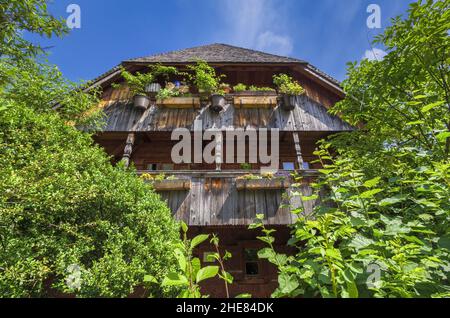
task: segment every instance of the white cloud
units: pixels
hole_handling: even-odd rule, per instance
[[[383,59],[387,54],[386,52],[380,49],[376,48],[372,48],[371,50],[366,50],[364,56],[361,58],[366,59],[367,59],[370,61],[379,61]]]
[[[222,16],[226,23],[225,29],[221,32],[224,38],[231,44],[264,51],[275,54],[284,55],[288,55],[292,53],[293,49],[293,42],[287,31],[286,21],[283,17],[283,4],[275,0],[230,0],[223,2],[224,6],[217,6],[222,8]]]
[[[288,55],[292,53],[293,49],[293,44],[291,39],[289,36],[277,35],[270,31],[267,31],[258,35],[256,49],[267,52],[269,52],[280,55]]]

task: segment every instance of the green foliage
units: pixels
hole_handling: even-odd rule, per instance
[[[247,86],[245,84],[239,83],[233,87],[233,90],[236,92],[240,92],[245,91],[247,90]]]
[[[273,76],[273,81],[276,86],[277,86],[278,90],[278,92],[282,94],[293,95],[300,95],[304,93],[305,92],[302,86],[296,81],[291,77],[286,74],[279,74]]]
[[[252,168],[252,164],[248,163],[241,163],[240,165],[240,169],[245,170],[251,170]]]
[[[136,74],[132,74],[124,69],[122,69],[121,75],[125,79],[126,83],[130,89],[131,93],[134,95],[147,95],[146,90],[146,86],[154,82],[155,78],[151,72],[145,73],[136,72]],[[118,88],[122,85],[113,84],[113,88]]]
[[[388,53],[381,61],[372,61],[364,60],[359,63],[349,63],[348,78],[342,83],[348,97],[334,108],[333,113],[340,113],[351,123],[363,125],[365,131],[378,135],[375,145],[379,147],[386,143],[395,145],[399,144],[422,148],[431,152],[433,157],[441,157],[449,154],[450,148],[450,83],[449,73],[450,61],[449,55],[450,39],[447,32],[450,27],[450,1],[446,0],[433,2],[428,0],[411,4],[408,17],[404,19],[398,17],[393,20],[393,25],[387,28],[385,32],[376,38],[375,44],[385,46]]]
[[[214,68],[210,66],[206,61],[199,60],[193,65],[188,65],[188,69],[194,73],[189,75],[189,78],[198,89],[200,93],[206,93],[211,94],[215,93],[220,94],[224,94],[224,90],[220,89],[221,79],[226,76],[222,75],[217,75]]]
[[[275,90],[273,88],[269,87],[261,87],[253,85],[252,85],[248,87],[244,84],[240,83],[233,87],[233,90],[236,92],[248,91],[261,92],[275,92]]]
[[[219,244],[219,238],[215,235],[211,238],[210,243],[215,247],[215,252],[210,254],[208,261],[217,261],[219,265],[201,267],[201,262],[199,258],[193,256],[193,250],[205,241],[209,239],[210,235],[205,234],[197,235],[191,240],[187,239],[188,226],[182,221],[181,226],[183,234],[183,242],[177,245],[173,252],[178,262],[178,270],[169,273],[162,281],[161,286],[165,287],[170,286],[176,286],[179,290],[178,298],[204,298],[209,296],[201,294],[200,283],[205,280],[213,278],[217,276],[224,281],[224,285],[227,297],[229,299],[229,290],[228,285],[233,283],[233,276],[225,270],[225,261],[231,258],[232,255],[227,251],[221,255]],[[158,284],[158,280],[151,275],[145,275],[145,281]],[[247,294],[242,296],[247,296]]]
[[[0,260],[0,297],[43,297],[55,292],[75,294],[80,297],[126,297],[141,285],[144,274],[149,272],[160,279],[175,266],[175,260],[170,252],[178,241],[178,225],[172,219],[170,210],[150,188],[131,171],[125,171],[122,165],[113,168],[109,158],[102,149],[94,145],[90,134],[78,130],[68,123],[90,122],[88,114],[96,101],[94,97],[78,90],[73,91],[54,68],[44,65],[37,65],[28,60],[17,67],[2,59],[0,67],[9,77],[8,83],[1,87],[0,104]],[[66,282],[75,264],[79,269],[80,286],[72,286]],[[154,285],[150,291],[153,295],[164,295],[168,290]],[[51,108],[59,96],[62,101],[57,112]]]
[[[165,66],[158,63],[159,64],[151,65],[149,66],[150,70],[150,72],[156,79],[164,81],[166,84],[169,80],[171,75],[186,75],[185,73],[181,72],[179,72],[177,68],[172,66]]]
[[[251,85],[248,89],[249,91],[260,92],[275,92],[275,90],[273,88],[269,87],[261,87],[253,85]]]
[[[219,272],[219,266],[211,266],[201,267],[201,263],[199,258],[193,257],[192,253],[193,249],[208,239],[210,235],[199,235],[190,240],[187,239],[187,233],[188,229],[187,225],[183,222],[181,227],[183,232],[183,242],[179,243],[173,251],[173,253],[178,262],[178,270],[169,272],[160,285],[164,287],[171,286],[177,286],[180,290],[178,297],[183,298],[199,298],[203,297],[200,291],[199,283],[207,279],[215,277]],[[152,275],[146,277],[146,281],[153,281],[153,275]]]
[[[9,58],[16,62],[21,61],[25,58],[34,57],[43,52],[43,49],[38,45],[32,43],[24,39],[22,35],[25,31],[50,38],[52,35],[61,36],[68,32],[64,21],[57,19],[48,13],[46,0],[0,0],[0,19],[1,23],[0,34],[0,58]]]
[[[133,95],[147,95],[146,88],[149,84],[153,83],[158,80],[164,80],[165,84],[169,79],[170,75],[180,75],[181,73],[174,67],[168,66],[164,66],[160,64],[153,65],[148,65],[149,71],[145,73],[136,72],[136,75],[129,72],[122,67],[121,74]],[[163,95],[167,98],[172,96],[176,96],[174,92],[173,95],[169,96],[173,90],[166,87],[165,89],[162,89],[161,98]],[[122,85],[114,84],[113,83],[113,87],[119,87]]]
[[[449,297],[450,259],[449,239],[450,235],[450,166],[448,150],[449,121],[448,58],[449,45],[448,34],[450,0],[436,2],[428,1],[411,4],[407,19],[395,18],[392,25],[376,40],[388,48],[389,54],[381,61],[364,61],[350,65],[348,79],[343,83],[348,97],[337,105],[332,111],[341,114],[352,123],[360,125],[360,130],[335,136],[323,142],[315,153],[322,167],[318,180],[312,185],[316,192],[311,197],[302,197],[303,201],[321,198],[312,215],[306,215],[300,208],[293,211],[299,215],[292,229],[292,237],[289,242],[298,251],[292,256],[277,254],[272,247],[274,237],[268,232],[261,238],[269,247],[259,252],[259,256],[275,264],[279,271],[279,286],[273,297],[317,296],[328,297]],[[259,220],[253,227],[265,229]],[[294,191],[293,196],[301,195]]]
[[[230,298],[229,289],[228,285],[233,283],[234,278],[233,277],[230,273],[225,270],[225,261],[226,261],[232,257],[231,253],[227,251],[224,252],[222,256],[219,246],[219,239],[214,233],[213,236],[211,240],[210,241],[213,245],[215,249],[215,253],[209,254],[213,261],[214,260],[218,262],[220,266],[220,273],[217,275],[223,280],[225,288],[227,298]]]
[[[177,87],[174,83],[168,82],[170,83],[167,83],[165,88],[161,89],[157,94],[156,96],[157,100],[162,100],[173,97],[188,96],[189,96],[189,86],[185,85],[181,85]]]

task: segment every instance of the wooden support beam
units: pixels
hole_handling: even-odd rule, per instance
[[[304,169],[303,168],[303,161],[301,148],[299,135],[297,132],[293,132],[293,137],[295,148],[297,158],[297,162],[300,170]]]
[[[133,147],[135,142],[135,135],[134,133],[130,133],[127,138],[126,143],[124,150],[124,153],[122,159],[122,160],[127,168],[128,166],[129,168],[131,156],[133,151]]]

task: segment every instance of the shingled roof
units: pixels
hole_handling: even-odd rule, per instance
[[[195,62],[197,60],[203,60],[209,63],[224,63],[237,64],[241,63],[282,64],[298,64],[304,69],[318,76],[323,80],[327,81],[339,91],[341,91],[340,82],[329,75],[321,71],[309,63],[299,59],[271,54],[250,49],[238,47],[226,44],[215,43],[207,45],[190,48],[137,58],[124,61],[119,65],[91,81],[91,85],[87,89],[99,85],[112,79],[120,73],[120,67],[129,64],[175,63],[179,64]]]
[[[128,60],[124,62],[159,63],[188,63],[200,59],[210,63],[306,63],[306,62],[298,59],[270,54],[268,53],[258,51],[225,44],[215,44],[201,46],[159,54]]]

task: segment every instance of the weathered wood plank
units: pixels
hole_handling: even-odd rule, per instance
[[[309,184],[301,184],[296,189],[291,188],[284,190],[237,190],[233,177],[206,177],[200,176],[191,178],[191,189],[187,191],[168,191],[160,192],[161,197],[168,202],[168,205],[176,219],[184,221],[192,226],[209,225],[213,226],[236,225],[248,225],[255,221],[256,214],[263,214],[268,225],[286,225],[296,221],[297,217],[290,212],[293,208],[303,207],[305,215],[311,213],[314,207],[320,200],[302,201],[300,196],[287,195],[297,190],[303,196],[310,196],[313,192]]]

